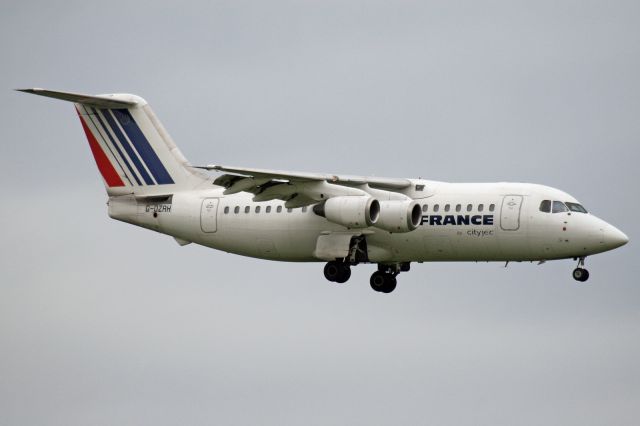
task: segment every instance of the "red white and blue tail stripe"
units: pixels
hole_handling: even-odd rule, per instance
[[[77,104],[77,110],[97,164],[107,186],[125,186],[160,185],[175,184],[174,180],[145,135],[128,109],[100,109]]]
[[[188,162],[180,152],[145,100],[135,95],[106,95],[94,96],[40,89],[25,89],[21,91],[74,102],[75,106],[95,161],[110,194],[148,192],[155,188],[203,181],[202,176],[191,168]]]

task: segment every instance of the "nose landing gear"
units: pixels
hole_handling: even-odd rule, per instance
[[[580,282],[584,282],[588,280],[589,276],[589,274],[588,270],[584,268],[584,265],[585,257],[580,257],[576,269],[574,269],[572,274],[574,279]]]

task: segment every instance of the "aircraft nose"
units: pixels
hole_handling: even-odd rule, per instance
[[[624,245],[629,242],[629,238],[624,233],[613,226],[609,225],[602,231],[604,232],[603,239],[605,244],[609,250],[617,248]]]

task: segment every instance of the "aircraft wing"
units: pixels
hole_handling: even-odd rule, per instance
[[[254,201],[266,201],[276,199],[285,200],[285,207],[292,208],[313,204],[331,197],[347,195],[365,195],[366,191],[357,187],[366,186],[370,188],[391,191],[400,191],[411,186],[411,182],[407,179],[397,178],[383,178],[287,171],[247,168],[218,165],[194,166],[200,169],[227,172],[214,180],[214,184],[226,187],[225,194],[231,194],[243,191],[254,193]]]

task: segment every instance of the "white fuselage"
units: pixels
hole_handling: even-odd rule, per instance
[[[569,194],[547,186],[518,183],[448,183],[416,179],[347,175],[252,168],[213,164],[194,166],[184,157],[146,101],[137,95],[127,94],[90,95],[34,88],[22,92],[73,102],[109,198],[109,214],[112,218],[173,236],[180,245],[193,243],[241,255],[271,260],[303,262],[326,262],[323,274],[330,282],[345,283],[351,275],[351,267],[361,263],[377,263],[378,267],[369,280],[376,292],[389,293],[396,289],[396,275],[409,270],[411,262],[438,261],[543,261],[552,259],[575,258],[579,261],[572,278],[583,283],[590,274],[584,267],[585,257],[624,245],[629,240],[621,231],[589,213]],[[221,173],[214,179],[203,170]]]
[[[542,212],[539,207],[543,200],[578,202],[566,193],[546,186],[516,183],[452,183],[412,180],[416,184],[424,184],[428,190],[421,192],[413,190],[406,195],[419,202],[423,210],[421,224],[415,230],[403,233],[392,233],[373,227],[362,229],[350,229],[332,222],[316,214],[311,207],[286,209],[280,200],[253,202],[252,195],[244,192],[223,196],[224,188],[208,183],[197,189],[174,193],[169,200],[137,199],[132,196],[110,197],[109,211],[110,217],[173,236],[181,245],[191,242],[232,253],[259,258],[284,261],[330,261],[334,255],[323,252],[320,242],[322,236],[339,239],[343,236],[366,236],[368,261],[378,263],[393,263],[417,261],[527,261],[582,257],[616,248],[626,242],[626,236],[612,226],[591,214],[578,212]]]

